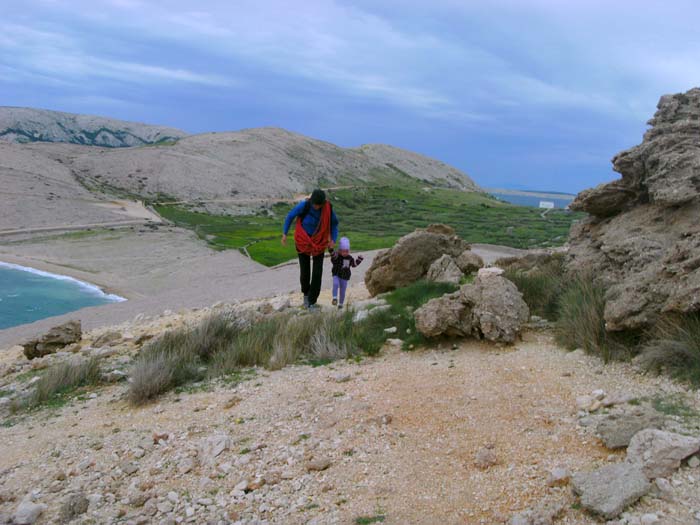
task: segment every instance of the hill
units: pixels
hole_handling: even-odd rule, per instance
[[[299,193],[305,193],[317,186],[362,185],[378,182],[388,176],[405,175],[427,184],[477,192],[478,186],[464,173],[437,160],[387,145],[368,145],[357,148],[345,148],[278,128],[257,128],[233,132],[203,134],[186,137],[171,145],[157,147],[102,150],[96,154],[89,152],[76,158],[74,164],[77,175],[88,183],[96,186],[107,185],[150,200],[210,201],[208,208],[226,208],[245,199],[286,198]]]
[[[172,128],[119,120],[96,116],[75,114],[34,108],[10,107],[0,107],[0,140],[17,143],[48,142],[70,143],[115,148],[161,143],[176,140],[186,135],[184,131]]]

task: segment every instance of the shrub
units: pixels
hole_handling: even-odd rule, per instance
[[[687,381],[696,387],[700,387],[700,314],[695,313],[677,317],[667,317],[658,322],[654,328],[646,335],[649,339],[641,348],[640,363],[647,369],[658,373],[664,371],[679,379]]]
[[[523,299],[527,304],[531,313],[550,320],[556,320],[559,315],[559,307],[560,299],[567,286],[567,280],[565,276],[564,256],[555,255],[541,265],[528,270],[519,269],[512,267],[506,270],[505,277],[512,281],[523,295]]]
[[[94,359],[70,361],[54,365],[47,370],[36,383],[34,390],[27,403],[29,407],[35,407],[46,403],[60,396],[71,392],[78,388],[99,383],[100,379],[100,370],[98,360]]]

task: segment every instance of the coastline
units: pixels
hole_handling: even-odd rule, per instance
[[[82,289],[93,294],[105,299],[109,302],[122,302],[127,300],[126,298],[112,293],[108,293],[99,286],[90,282],[84,281],[68,275],[54,273],[35,268],[14,263],[11,263],[0,260],[0,269],[4,268],[21,271],[38,275],[52,279],[63,281],[67,281],[75,284]]]

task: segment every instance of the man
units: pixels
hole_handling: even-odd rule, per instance
[[[316,188],[312,193],[310,198],[300,202],[289,212],[283,225],[282,245],[286,245],[288,232],[293,220],[297,218],[294,234],[295,246],[299,257],[301,290],[304,296],[304,307],[313,310],[319,309],[316,304],[321,288],[325,250],[329,247],[334,247],[338,234],[338,220],[326,198],[325,192]],[[313,258],[313,269],[311,262]]]

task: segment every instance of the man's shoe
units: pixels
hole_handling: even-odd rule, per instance
[[[321,308],[319,305],[315,304],[311,304],[308,306],[308,310],[312,312],[320,312]]]
[[[333,298],[332,303],[333,306],[335,306],[339,303],[338,302],[337,298]]]
[[[308,295],[305,295],[303,299],[303,307],[305,308],[309,308],[310,304]]]

